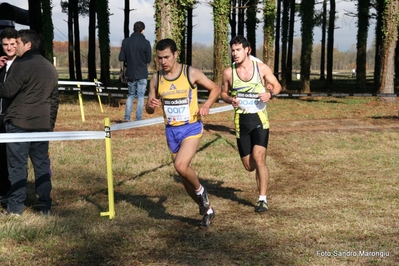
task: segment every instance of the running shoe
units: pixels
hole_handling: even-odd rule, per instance
[[[214,219],[215,215],[215,213],[213,209],[212,208],[213,212],[209,214],[205,214],[203,217],[203,218],[200,223],[199,226],[200,229],[205,229],[209,228],[210,225],[212,220]]]
[[[268,210],[268,203],[264,201],[258,201],[257,206],[255,208],[255,212],[264,212]]]
[[[199,203],[199,212],[201,215],[205,215],[208,210],[210,205],[206,188],[204,186],[204,190],[202,194],[200,195],[198,195]]]

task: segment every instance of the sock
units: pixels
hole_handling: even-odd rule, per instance
[[[204,191],[204,187],[200,184],[200,188],[197,190],[195,190],[195,192],[197,195],[201,195]]]
[[[210,207],[207,212],[207,214],[212,214],[214,212],[212,208]]]
[[[260,194],[258,201],[263,201],[267,203],[267,196],[261,196]]]

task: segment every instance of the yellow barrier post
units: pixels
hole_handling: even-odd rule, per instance
[[[94,79],[94,81],[96,84],[96,90],[98,98],[98,99],[100,106],[101,113],[104,113],[101,100],[100,95],[98,93],[102,91],[98,88],[98,80],[96,79]]]
[[[79,82],[77,85],[79,90],[78,89],[78,94],[80,106],[81,112],[82,122],[85,122],[85,118],[83,104],[83,102],[81,90]]]
[[[111,139],[111,133],[110,122],[110,118],[105,118],[105,131],[106,153],[107,174],[108,188],[108,195],[109,211],[107,212],[101,212],[101,216],[106,216],[108,215],[110,219],[114,218],[115,214],[114,201],[114,188],[113,183],[112,164],[112,160]]]

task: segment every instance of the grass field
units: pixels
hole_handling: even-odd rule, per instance
[[[236,146],[231,111],[207,116],[204,120],[204,136],[192,164],[209,193],[217,215],[209,230],[199,230],[197,225],[201,217],[196,206],[186,194],[174,170],[166,144],[162,124],[112,132],[113,167],[116,215],[114,219],[100,216],[100,212],[108,210],[105,152],[104,140],[56,141],[49,143],[53,175],[53,204],[52,216],[46,218],[36,214],[33,175],[33,168],[29,169],[29,198],[25,212],[21,217],[0,216],[0,265],[249,265],[399,265],[399,132],[398,105],[386,103],[375,98],[335,98],[274,99],[268,106],[271,128],[267,160],[270,170],[268,197],[270,210],[261,216],[253,211],[257,196],[254,173],[248,173],[242,167]],[[115,122],[123,118],[124,106],[116,108],[104,105],[104,113],[100,112],[99,104],[92,100],[84,102],[86,122],[82,122],[78,102],[62,101],[55,131],[103,130],[105,116]],[[144,119],[162,115],[158,109],[154,116],[145,114]]]

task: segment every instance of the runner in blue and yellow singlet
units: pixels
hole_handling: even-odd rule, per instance
[[[266,194],[269,175],[269,171],[266,162],[266,158],[269,135],[269,121],[266,106],[270,99],[281,91],[281,86],[271,70],[267,65],[251,59],[249,54],[251,49],[248,41],[242,36],[236,36],[230,42],[231,51],[234,61],[231,67],[227,68],[223,73],[221,96],[224,102],[231,104],[234,108],[235,112],[235,119],[234,117],[238,150],[243,164],[247,171],[256,171],[256,177],[259,194],[258,202],[255,208],[255,212],[263,212],[268,210],[268,206]]]
[[[159,65],[162,69],[153,75],[150,84],[148,97],[146,108],[147,113],[152,114],[157,107],[162,107],[165,121],[165,132],[168,146],[171,152],[175,168],[178,173],[187,192],[190,196],[199,206],[199,212],[203,217],[199,225],[200,228],[208,228],[212,220],[215,216],[215,212],[210,205],[206,188],[201,185],[197,176],[194,170],[191,166],[191,161],[199,145],[203,129],[203,125],[200,119],[201,117],[209,114],[209,110],[220,94],[221,90],[216,84],[205,76],[200,70],[177,62],[178,54],[175,41],[169,39],[163,39],[156,44],[156,54]],[[197,85],[201,85],[204,88],[210,91],[208,98],[201,107],[198,106]]]

